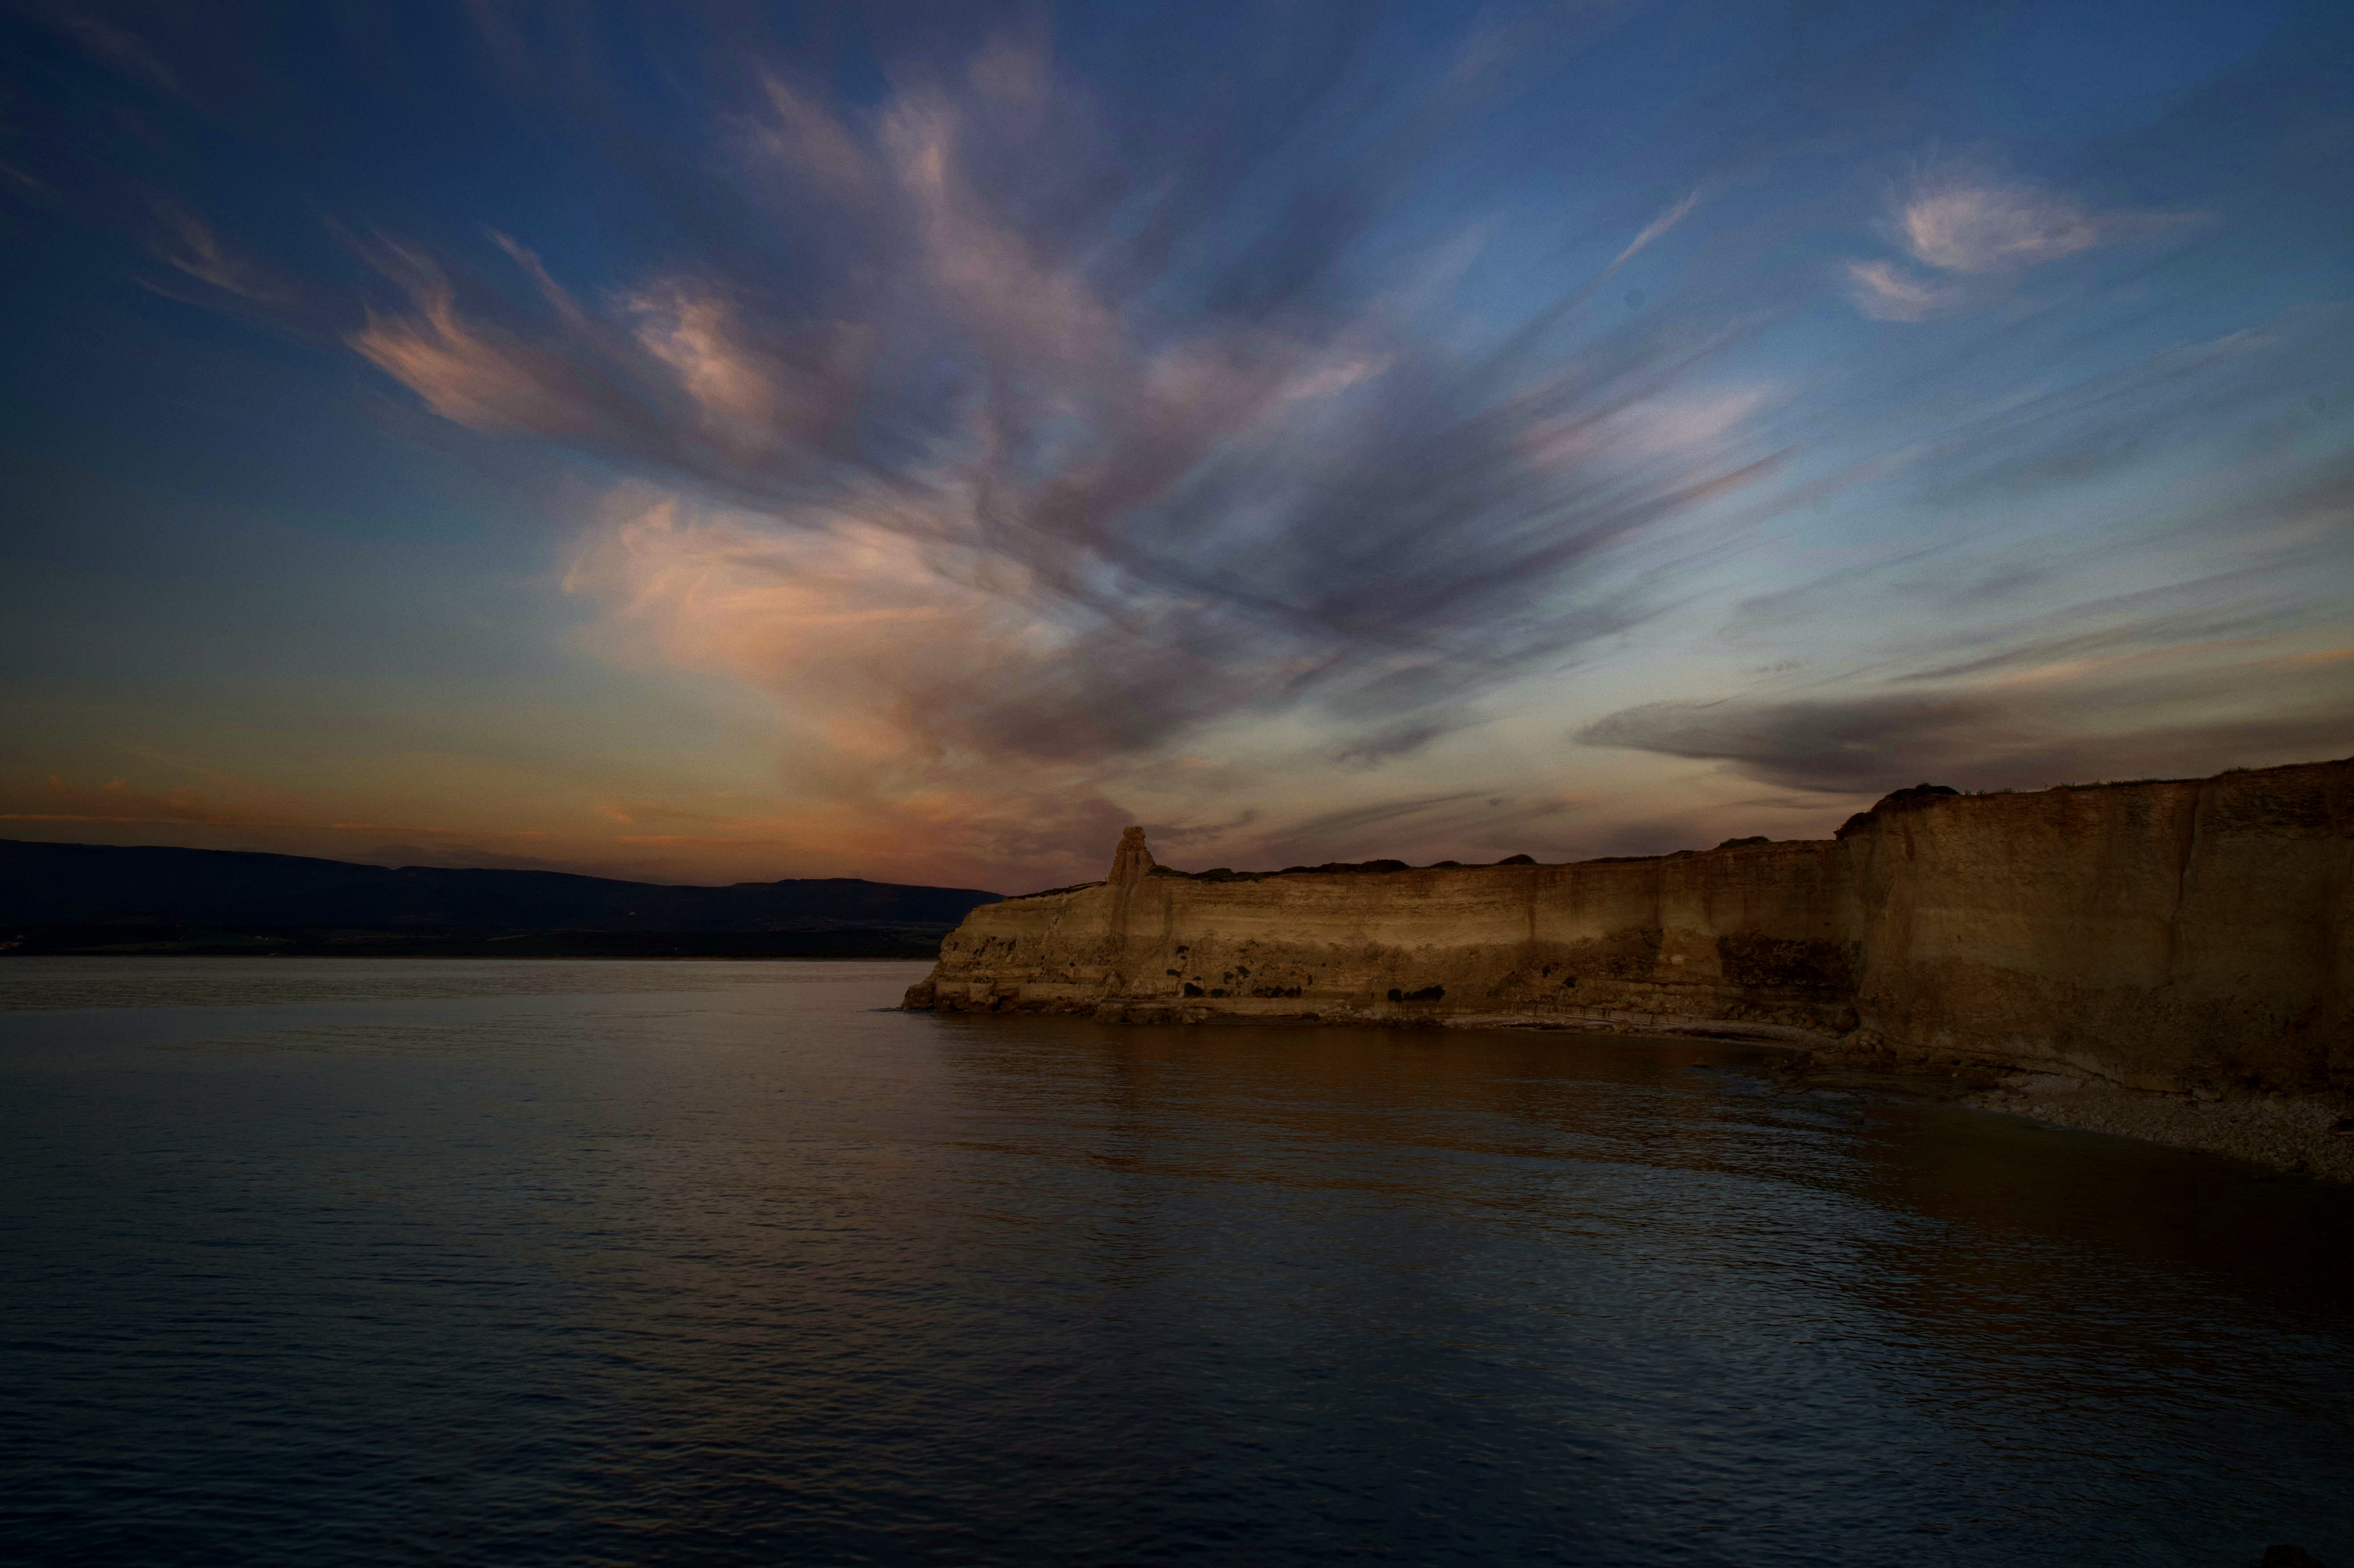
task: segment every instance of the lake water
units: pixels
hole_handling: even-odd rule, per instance
[[[919,965],[58,959],[0,962],[0,1171],[5,1171],[0,1560],[26,1565],[1311,1563],[2247,1565],[2273,1541],[2354,1564],[2354,1195],[2221,1160],[1964,1110],[1775,1097],[1740,1048],[1558,1034],[1101,1026],[1073,1020],[910,1015],[886,1011]]]

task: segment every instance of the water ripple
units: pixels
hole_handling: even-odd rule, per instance
[[[2348,1195],[2192,1156],[1953,1108],[1910,1109],[1776,1096],[1736,1046],[1555,1035],[1100,1027],[1073,1020],[908,1016],[881,1009],[913,973],[898,965],[32,959],[0,965],[0,1167],[7,1175],[0,1555],[20,1563],[192,1564],[1573,1563],[1582,1564],[2246,1564],[2272,1540],[2353,1559],[2354,1282]]]

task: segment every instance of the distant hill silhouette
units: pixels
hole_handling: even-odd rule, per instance
[[[552,872],[376,866],[307,857],[241,852],[0,841],[0,925],[16,927],[17,951],[136,946],[179,950],[254,950],[253,932],[282,933],[274,943],[309,948],[329,940],[342,951],[373,932],[404,950],[458,950],[496,938],[498,951],[800,953],[923,950],[996,893],[843,878],[801,879],[712,886],[671,886]],[[592,932],[666,939],[584,941]],[[735,938],[697,943],[666,940],[689,934]],[[102,942],[107,927],[123,927],[123,942]]]

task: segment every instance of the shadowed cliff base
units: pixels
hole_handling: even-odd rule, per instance
[[[1410,867],[1395,861],[1189,874],[1155,863],[1140,828],[1127,831],[1107,881],[1009,899],[969,914],[905,1005],[949,1012],[1076,1012],[1104,1022],[1373,1023],[1707,1036],[1781,1046],[1796,1071],[1929,1086],[1988,1106],[2354,1180],[2354,763],[2338,762],[1976,796],[1926,783],[1893,793],[1823,841],[1731,840],[1714,850],[1543,866],[1522,855],[1491,865]]]

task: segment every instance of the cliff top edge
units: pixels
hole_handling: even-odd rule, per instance
[[[1237,871],[1225,866],[1191,874],[1156,862],[1147,844],[1147,829],[1138,824],[1124,828],[1108,878],[1012,895],[1015,900],[1053,896],[1106,885],[1132,886],[1153,877],[1214,882],[1252,882],[1299,874],[1383,874],[1410,872],[1488,870],[1509,866],[1621,864],[1691,858],[1707,854],[1829,845],[1914,812],[2079,792],[2247,784],[2313,770],[2354,768],[2354,758],[2260,768],[2232,768],[2205,778],[2116,779],[2060,784],[2036,790],[2005,789],[1969,791],[1926,782],[1892,791],[1865,810],[1853,814],[1828,839],[1772,840],[1764,836],[1728,839],[1709,850],[1681,850],[1652,855],[1616,855],[1548,863],[1521,853],[1490,863],[1444,860],[1419,867],[1394,859],[1299,864],[1273,871]]]

